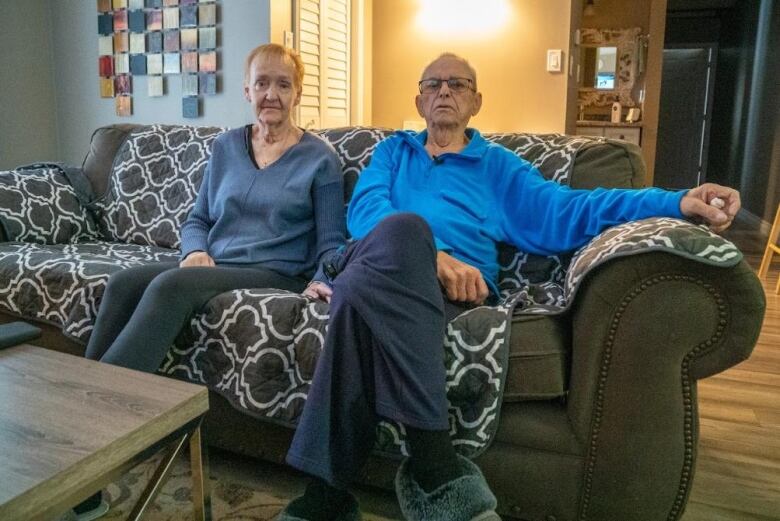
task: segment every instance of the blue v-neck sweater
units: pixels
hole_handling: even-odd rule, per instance
[[[194,251],[207,251],[217,264],[238,265],[253,265],[268,268],[288,276],[311,276],[320,263],[327,262],[345,242],[343,178],[338,158],[330,145],[306,131],[299,142],[290,148],[275,162],[263,169],[258,169],[248,154],[243,127],[228,131],[217,138],[194,206],[181,230],[182,259]]]
[[[488,142],[475,129],[468,129],[469,144],[459,153],[447,153],[432,159],[424,148],[428,132],[399,131],[379,144],[373,153],[370,165],[361,173],[348,209],[347,222],[350,234],[358,239],[366,235],[384,218],[396,212],[412,212],[424,218],[431,227],[438,248],[479,269],[490,287],[497,293],[498,259],[497,244],[504,241],[528,253],[551,255],[576,249],[609,226],[633,220],[656,216],[682,217],[679,203],[685,192],[670,192],[658,189],[611,189],[575,190],[544,179],[537,169],[502,146]]]

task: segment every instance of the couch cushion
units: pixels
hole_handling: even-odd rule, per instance
[[[80,195],[70,182],[63,169],[50,165],[26,167],[11,171],[0,172],[0,206],[3,210],[0,214],[0,221],[6,240],[45,244],[61,244],[96,239],[98,234],[97,228],[92,216],[80,202]]]
[[[193,205],[208,162],[213,141],[224,129],[213,127],[201,127],[155,125],[136,128],[125,139],[115,157],[109,181],[108,192],[95,203],[100,215],[99,222],[104,237],[113,242],[123,242],[177,249],[180,244],[180,229]]]
[[[109,275],[114,272],[128,267],[155,262],[177,260],[179,252],[150,246],[97,242],[73,244],[44,245],[14,242],[0,243],[0,310],[12,315],[32,320],[61,326],[65,335],[83,342],[87,340],[92,329],[96,311]]]
[[[107,190],[109,177],[117,151],[127,138],[130,133],[141,126],[136,124],[116,124],[99,128],[93,133],[90,143],[90,148],[82,164],[82,168],[86,176],[90,180],[94,193],[102,197]]]

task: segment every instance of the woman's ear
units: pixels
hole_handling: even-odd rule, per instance
[[[247,102],[251,102],[251,99],[249,91],[249,86],[245,84],[244,87],[244,96],[247,101]]]

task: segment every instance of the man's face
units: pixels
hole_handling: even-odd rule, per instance
[[[470,118],[479,112],[482,101],[481,93],[475,92],[474,78],[466,65],[459,60],[447,57],[437,60],[427,67],[421,79],[426,80],[448,80],[454,78],[464,79],[469,87],[457,92],[449,87],[446,81],[442,81],[438,90],[434,92],[428,92],[424,89],[415,99],[418,112],[426,121],[428,128],[437,127],[466,127]]]

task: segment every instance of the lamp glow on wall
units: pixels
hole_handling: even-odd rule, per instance
[[[420,7],[416,20],[417,28],[427,34],[441,36],[441,35],[456,36],[473,36],[488,35],[508,24],[512,14],[507,0],[419,0]]]

